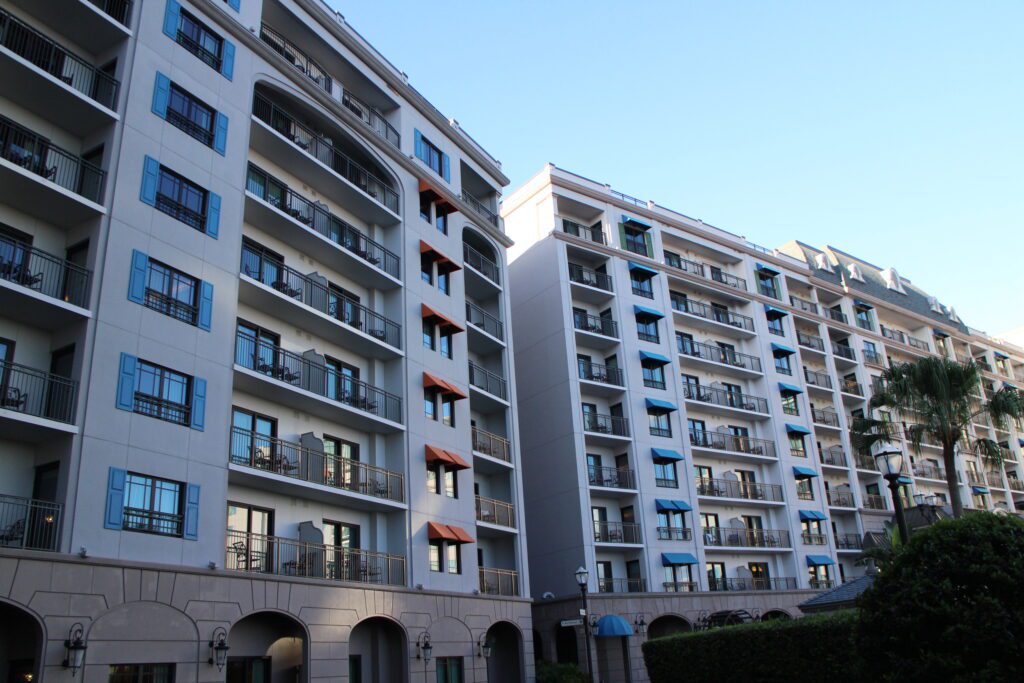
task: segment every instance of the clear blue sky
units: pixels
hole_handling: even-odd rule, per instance
[[[994,334],[1024,325],[1024,43],[1024,2],[854,2],[684,1],[527,0],[331,1],[354,27],[409,76],[412,84],[502,161],[514,189],[549,162],[774,247],[795,238],[817,245],[828,243],[883,267],[890,266],[958,311],[965,322]]]

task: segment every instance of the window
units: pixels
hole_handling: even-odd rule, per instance
[[[807,457],[805,443],[803,435],[793,433],[789,433],[789,440],[791,455],[797,457]]]
[[[688,592],[694,589],[692,581],[691,569],[689,565],[675,565],[664,567],[664,587],[667,592]]]
[[[830,579],[829,566],[825,565],[808,566],[809,584],[812,588],[830,588],[832,584]]]
[[[624,248],[628,251],[645,256],[649,256],[646,237],[646,232],[637,228],[626,225],[623,226]]]
[[[646,362],[642,364],[642,369],[644,385],[651,388],[662,389],[666,388],[663,366],[659,363]]]
[[[159,171],[155,206],[160,211],[167,214],[197,230],[205,232],[206,213],[208,192],[181,176],[161,165]]]
[[[653,299],[654,297],[653,288],[652,284],[653,280],[649,275],[635,270],[631,272],[631,284],[633,294],[646,298]]]
[[[461,551],[460,544],[454,543],[446,543],[446,556],[447,572],[453,574],[461,574]]]
[[[450,273],[446,272],[442,272],[439,270],[437,274],[437,286],[438,290],[447,295],[450,295]]]
[[[126,477],[124,497],[124,507],[123,530],[134,531],[178,537],[182,536],[183,529],[182,496],[184,484],[129,472]]]
[[[173,125],[208,146],[212,146],[214,142],[215,111],[210,107],[176,85],[171,82],[166,116],[166,120]]]
[[[650,434],[655,436],[672,437],[670,418],[670,414],[663,411],[648,411]]]
[[[450,328],[446,328],[445,330],[440,332],[438,336],[439,347],[439,351],[442,356],[449,359],[453,359],[453,348],[452,341],[453,337]]]
[[[654,468],[656,482],[656,486],[667,488],[678,488],[679,486],[677,475],[676,463],[672,461],[655,461]]]
[[[429,253],[423,253],[421,256],[421,279],[428,284],[433,284],[433,277],[434,263],[433,259]]]
[[[108,683],[174,683],[175,677],[175,664],[119,664],[110,666]]]
[[[455,427],[455,397],[448,395],[441,396],[441,423],[450,427]]]
[[[726,575],[725,564],[721,562],[706,562],[706,569],[710,591],[722,591],[726,590]]]
[[[197,324],[199,280],[157,261],[149,258],[144,302],[144,306],[192,325]]]
[[[445,177],[443,160],[445,156],[440,149],[417,131],[416,149],[415,150],[417,157],[439,176]]]
[[[657,324],[657,319],[648,315],[640,313],[636,315],[636,319],[637,335],[640,340],[656,343],[660,342]]]
[[[860,306],[855,306],[855,318],[857,326],[863,329],[871,330],[875,329],[870,310]]]
[[[464,679],[463,674],[463,657],[437,657],[435,666],[436,670],[436,683],[463,683]]]
[[[823,545],[825,541],[821,526],[821,520],[806,520],[801,522],[802,539],[805,544]]]
[[[432,201],[433,193],[429,192],[420,192],[420,218],[428,223],[433,223],[439,232],[446,235],[448,234],[448,229],[447,216],[450,210],[449,206],[445,203]]]
[[[142,360],[138,360],[136,367],[136,380],[134,396],[134,412],[178,424],[187,425],[190,421],[190,399],[191,377]]]
[[[792,371],[789,355],[779,355],[774,358],[776,372],[787,375],[792,375]]]
[[[784,336],[785,332],[783,324],[783,317],[768,317],[767,320],[768,329],[770,333],[780,336]]]
[[[762,271],[758,271],[757,274],[758,287],[761,294],[777,299],[780,298],[778,291],[776,280],[774,276]]]
[[[232,463],[253,466],[259,468],[274,468],[276,464],[272,461],[273,450],[276,446],[277,422],[274,418],[235,407],[232,412],[232,428],[230,458]]]
[[[451,498],[458,498],[458,487],[457,470],[449,469],[444,469],[444,486],[445,496]]]
[[[798,499],[811,501],[815,499],[812,483],[810,479],[802,479],[797,481],[796,485],[797,495]]]
[[[182,9],[177,31],[176,41],[185,48],[217,71],[221,71],[224,45],[224,40],[190,13]]]
[[[430,540],[428,548],[428,558],[430,571],[437,572],[442,572],[441,557],[443,546],[443,542],[439,540]]]
[[[423,318],[422,332],[423,340],[423,346],[428,349],[433,350],[436,348],[435,339],[436,327],[433,322]]]
[[[783,411],[786,415],[799,416],[799,407],[797,395],[792,393],[786,393],[781,395],[781,399]]]
[[[426,419],[436,421],[438,420],[438,402],[439,394],[436,390],[426,389],[424,392],[424,408]]]

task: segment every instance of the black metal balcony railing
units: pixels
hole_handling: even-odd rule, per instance
[[[677,350],[681,354],[760,373],[762,369],[760,358],[716,346],[683,338],[677,338]]]
[[[699,589],[697,582],[663,582],[662,587],[665,592],[697,592]]]
[[[483,202],[469,193],[464,189],[461,194],[462,199],[467,203],[474,212],[496,227],[499,227],[499,216],[493,211]]]
[[[700,277],[706,277],[704,264],[687,259],[670,252],[664,252],[664,263],[669,266]]]
[[[854,349],[848,346],[836,343],[832,343],[832,348],[833,354],[841,358],[852,361],[856,361],[856,355]]]
[[[709,268],[711,280],[718,282],[743,291],[747,291],[747,284],[745,279],[725,272],[713,266]]]
[[[240,465],[308,482],[398,502],[404,502],[404,474],[303,446],[297,443],[290,442],[233,426],[229,458],[231,464]]]
[[[583,425],[585,431],[628,437],[630,434],[628,419],[622,416],[607,415],[589,412],[583,412]]]
[[[839,445],[834,445],[819,451],[819,461],[823,464],[841,467],[847,467],[847,464],[844,449]]]
[[[660,526],[656,528],[658,540],[689,541],[692,539],[692,529],[684,527],[666,526]]]
[[[748,331],[754,331],[753,319],[748,316],[730,312],[730,311],[686,298],[672,296],[671,303],[673,310],[734,327]]]
[[[703,527],[702,532],[705,546],[726,547],[772,547],[787,548],[791,547],[789,531],[782,530],[720,527]]]
[[[768,414],[768,403],[766,399],[737,392],[714,387],[698,386],[684,382],[683,387],[684,398],[710,404]]]
[[[906,335],[901,331],[890,328],[880,324],[880,330],[883,337],[902,343],[906,344]]]
[[[698,477],[695,480],[698,495],[714,497],[732,498],[773,502],[783,502],[782,487],[778,485],[750,482],[744,482],[736,480]]]
[[[830,377],[826,373],[812,370],[804,366],[804,373],[806,382],[811,385],[823,388],[832,389],[832,382]]]
[[[504,340],[503,323],[501,320],[470,301],[466,301],[466,314],[467,322],[499,340]]]
[[[809,579],[809,588],[816,590],[827,590],[835,587],[835,581],[828,579]]]
[[[513,504],[503,501],[478,495],[475,496],[476,508],[476,520],[482,522],[512,528],[516,527],[515,509]]]
[[[169,513],[148,509],[125,507],[123,511],[123,529],[138,532],[161,535],[181,537],[184,523],[184,514]]]
[[[868,349],[862,349],[865,364],[881,367],[883,366],[882,356],[878,352]]]
[[[347,90],[343,90],[341,100],[342,104],[360,119],[377,135],[395,147],[400,149],[401,143],[400,134],[381,112]]]
[[[614,338],[618,338],[619,335],[616,321],[609,318],[587,314],[574,313],[573,320],[576,329]]]
[[[261,24],[260,38],[275,51],[281,55],[299,71],[303,73],[319,87],[327,93],[332,93],[332,79],[323,68],[279,33],[265,24]]]
[[[795,578],[790,577],[772,578],[750,577],[748,578],[725,578],[709,580],[709,590],[717,592],[722,591],[772,591],[797,590],[797,582]]]
[[[855,506],[854,496],[851,491],[838,491],[829,489],[827,492],[827,501],[830,506],[841,507],[847,507],[851,508]]]
[[[506,462],[511,462],[511,454],[510,441],[502,436],[483,430],[473,425],[472,430],[472,448],[474,452],[482,453]]]
[[[794,295],[790,295],[790,299],[791,305],[800,310],[811,313],[816,314],[818,313],[818,308],[817,304],[813,302]]]
[[[499,375],[486,369],[472,361],[469,361],[469,381],[470,385],[502,399],[507,399],[507,385],[506,380]]]
[[[831,308],[825,308],[824,311],[825,315],[830,319],[841,323],[848,324],[848,318],[842,311]]]
[[[145,290],[144,305],[148,308],[191,325],[196,325],[198,316],[198,306],[178,300],[160,291],[152,289],[147,286]]]
[[[1003,488],[1002,477],[998,472],[985,472],[985,480],[989,486],[999,488]]]
[[[864,397],[864,391],[862,385],[854,379],[844,379],[840,385],[840,391],[844,393]]]
[[[825,545],[827,539],[824,533],[801,532],[801,539],[803,545]]]
[[[823,339],[817,336],[811,335],[798,330],[797,333],[798,344],[803,347],[812,349],[823,352],[825,347]]]
[[[241,273],[312,309],[320,312],[397,349],[401,349],[401,326],[343,294],[308,276],[269,258],[249,244],[243,244],[240,267]]]
[[[290,140],[308,154],[326,165],[358,188],[374,200],[395,213],[399,213],[399,196],[390,186],[318,134],[297,121],[294,117],[277,106],[261,95],[257,93],[254,98],[253,115]]]
[[[855,456],[856,465],[858,469],[861,469],[874,471],[878,471],[877,465],[872,457],[869,455],[858,453]]]
[[[70,424],[74,423],[76,402],[77,383],[73,380],[7,361],[0,361],[0,408],[7,410]]]
[[[63,508],[62,504],[22,497],[0,494],[0,548],[22,548],[35,550],[58,551]]]
[[[724,432],[690,429],[689,434],[691,446],[700,448],[729,451],[776,458],[775,442],[768,440],[736,435]]]
[[[944,468],[928,463],[919,463],[913,463],[912,470],[915,476],[923,477],[932,479],[945,480],[945,472]]]
[[[96,68],[86,60],[77,56],[7,12],[0,10],[0,45],[58,79],[77,91],[109,109],[115,109],[119,84],[117,80]]]
[[[621,522],[593,521],[594,541],[600,543],[615,543],[638,544],[643,543],[639,524],[631,522]]]
[[[569,267],[569,277],[572,282],[604,290],[609,292],[613,291],[612,277],[605,273],[601,273],[570,262]]]
[[[621,489],[636,489],[635,476],[633,469],[602,466],[588,466],[588,479],[591,486]]]
[[[0,234],[0,279],[20,285],[51,298],[63,301],[81,307],[88,307],[91,274],[89,270],[21,242]]]
[[[837,534],[835,539],[837,549],[846,550],[860,550],[863,546],[863,539],[859,534],[851,533],[846,533],[842,534]]]
[[[225,569],[236,571],[385,585],[405,585],[405,557],[397,555],[273,536],[269,536],[228,529],[227,534]]]
[[[923,340],[907,335],[907,342],[911,347],[926,351],[930,351],[931,349],[929,344],[927,341]]]
[[[519,595],[518,580],[518,573],[514,570],[494,568],[478,567],[480,593],[487,595],[494,595],[515,596]]]
[[[832,427],[839,427],[839,420],[838,413],[832,410],[824,409],[812,408],[812,416],[814,423]]]
[[[120,23],[127,26],[130,22],[131,15],[131,11],[133,4],[132,0],[86,0]]]
[[[605,244],[606,242],[603,230],[600,224],[593,226],[586,226],[570,220],[562,218],[562,225],[563,232],[601,244]]]
[[[596,578],[599,593],[629,593],[646,592],[646,581],[641,578]]]
[[[624,382],[622,369],[614,366],[604,365],[582,360],[577,360],[579,379],[618,386],[622,386]]]
[[[247,186],[247,191],[282,211],[319,234],[397,279],[401,278],[400,257],[366,236],[362,231],[330,212],[325,204],[312,202],[298,194],[257,166],[250,164]]]
[[[468,265],[496,284],[500,285],[500,271],[498,265],[492,260],[480,252],[469,244],[463,243],[464,265]]]
[[[887,504],[884,496],[876,494],[864,494],[863,499],[864,504],[863,507],[867,509],[882,510],[887,510]]]
[[[61,148],[30,130],[0,115],[0,157],[93,202],[99,202],[102,198],[105,176],[105,172],[93,164]]]
[[[274,344],[254,337],[242,331],[236,331],[235,362],[240,366],[363,412],[395,422],[402,422],[402,398],[307,358],[285,350]]]

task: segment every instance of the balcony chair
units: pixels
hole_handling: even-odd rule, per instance
[[[299,298],[302,293],[302,288],[293,287],[286,282],[281,280],[278,280],[271,283],[272,288],[292,298]]]
[[[24,411],[29,394],[16,387],[7,387],[3,397],[0,400],[0,408],[2,408],[19,411]]]
[[[25,518],[19,518],[0,531],[0,544],[7,546],[15,545],[19,546],[23,544],[23,539],[25,532]]]
[[[244,541],[237,541],[230,546],[235,555],[235,569],[246,570],[247,572],[250,568],[251,559],[254,559],[249,552],[247,545]]]

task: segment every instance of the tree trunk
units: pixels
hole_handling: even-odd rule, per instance
[[[960,484],[957,477],[956,460],[956,449],[955,444],[945,444],[943,447],[943,458],[946,471],[946,480],[949,491],[949,498],[952,509],[953,517],[958,519],[962,516],[963,510],[960,493]]]

